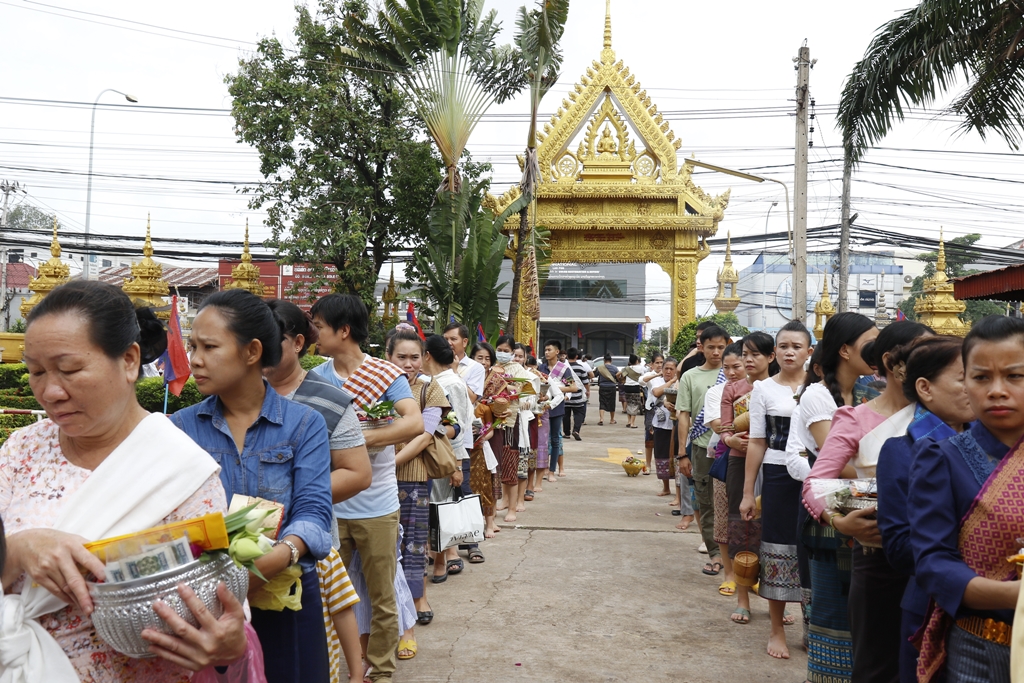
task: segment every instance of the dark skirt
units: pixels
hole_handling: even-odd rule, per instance
[[[865,549],[856,543],[853,553],[853,567],[849,601],[850,628],[853,639],[853,680],[883,683],[899,683],[899,661],[902,612],[900,605],[909,577],[895,571],[889,564],[882,549]]]
[[[645,410],[644,418],[645,440],[645,446],[653,448],[654,444],[654,430],[653,421],[655,409]]]
[[[665,480],[671,480],[673,468],[671,466],[672,461],[669,454],[672,437],[672,431],[663,429],[654,428],[654,456],[657,475],[658,479]]]
[[[398,494],[400,505],[399,517],[402,533],[400,544],[402,559],[401,565],[413,599],[422,598],[424,589],[423,580],[426,564],[429,527],[429,488],[427,482],[414,482],[398,481]]]
[[[617,389],[615,386],[599,386],[599,407],[601,411],[609,412],[614,414],[615,408]]]
[[[851,579],[852,555],[851,540],[838,534],[833,528],[821,525],[816,519],[810,519],[804,510],[801,542],[802,557],[806,559],[807,576],[802,578],[811,589],[811,600],[809,605],[808,650],[808,671],[807,678],[810,683],[850,683],[852,675],[853,660],[848,608],[848,599]]]
[[[329,656],[319,581],[316,570],[303,573],[301,580],[302,590],[301,611],[294,611],[287,608],[279,612],[252,608],[252,625],[258,636],[264,652],[264,666],[267,683],[329,683],[330,677]]]
[[[762,513],[762,527],[760,553],[760,584],[759,595],[765,599],[790,602],[802,602],[802,593],[799,573],[797,519],[802,493],[802,482],[791,478],[785,465],[763,464],[762,469],[763,480],[761,493]]]
[[[728,547],[730,557],[734,559],[737,552],[744,551],[759,553],[761,540],[761,518],[745,522],[740,515],[740,506],[742,502],[745,474],[746,458],[727,455],[729,459],[727,465],[726,491],[728,508]]]
[[[946,683],[1010,683],[1010,647],[992,642],[972,634],[954,625],[950,630],[947,643]]]

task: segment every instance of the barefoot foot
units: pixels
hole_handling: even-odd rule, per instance
[[[671,495],[671,491],[661,491],[657,493],[658,498],[659,497],[665,497]],[[676,504],[678,505],[678,501]]]
[[[767,653],[774,658],[781,659],[789,659],[790,656],[784,633],[777,635],[772,635],[769,640],[767,648]]]
[[[674,507],[679,507],[680,503],[680,501],[678,497],[677,497],[668,503],[669,506]]]
[[[693,522],[695,518],[691,515],[686,515],[682,519],[676,526],[677,529],[685,531]]]
[[[516,512],[518,513],[523,512],[527,511],[526,510],[525,504],[520,503],[516,508]]]
[[[514,522],[517,520],[517,516],[515,512],[510,512],[504,517],[504,521],[510,523]]]

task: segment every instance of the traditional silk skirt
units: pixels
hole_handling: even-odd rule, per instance
[[[626,405],[626,411],[627,415],[634,416],[641,414],[644,409],[644,395],[640,386],[628,386],[624,387],[624,393]]]
[[[504,440],[502,453],[499,463],[500,477],[502,485],[513,486],[518,485],[521,455],[519,440],[518,417],[515,427],[507,426],[501,430]]]
[[[614,386],[599,386],[599,407],[601,411],[609,412],[614,414],[616,400],[617,388]]]
[[[546,411],[541,414],[536,422],[538,423],[536,457],[536,469],[548,469],[550,460],[549,452],[550,430],[550,420],[548,412]]]
[[[423,577],[426,566],[429,525],[429,490],[427,482],[398,481],[397,485],[400,505],[400,514],[399,521],[402,531],[399,541],[403,560],[400,566],[403,570],[413,599],[423,597]]]
[[[762,525],[760,553],[760,584],[759,595],[765,599],[798,603],[803,600],[799,572],[798,545],[798,512],[802,503],[802,482],[791,478],[785,465],[763,464],[762,469],[763,478],[761,495],[762,509]]]
[[[734,558],[737,552],[744,551],[759,553],[761,541],[761,519],[745,521],[740,516],[740,510],[743,494],[746,461],[744,457],[730,456],[728,462],[726,489],[728,509],[728,546],[730,558]]]
[[[653,422],[655,411],[653,408],[645,411],[644,415],[645,443],[645,447],[654,448],[654,427]]]
[[[672,440],[672,431],[666,429],[654,428],[654,455],[657,477],[661,480],[671,480],[673,476],[672,460],[669,454]]]
[[[482,512],[486,516],[493,516],[495,504],[493,480],[494,476],[487,468],[485,456],[482,448],[475,448],[470,453],[470,486],[473,493],[480,496]]]
[[[853,658],[848,605],[848,599],[851,581],[852,555],[849,539],[838,534],[831,527],[823,526],[815,519],[807,519],[803,527],[802,542],[807,554],[810,577],[811,599],[809,604],[808,651],[808,665],[807,678],[810,683],[849,683],[852,679]]]
[[[714,517],[713,538],[716,543],[727,545],[729,541],[728,526],[728,499],[726,487],[726,483],[712,477],[713,489]]]

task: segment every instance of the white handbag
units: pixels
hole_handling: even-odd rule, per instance
[[[445,502],[429,502],[429,529],[430,547],[432,551],[439,552],[453,546],[464,544],[479,543],[484,541],[484,521],[479,494],[463,495],[456,486],[453,490],[453,499]]]

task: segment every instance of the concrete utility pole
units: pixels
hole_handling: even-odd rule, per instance
[[[807,194],[809,71],[812,66],[806,41],[799,51],[798,57],[794,58],[798,79],[796,90],[796,137],[795,141],[794,214],[793,292],[792,319],[805,322],[807,314]]]
[[[5,321],[4,330],[9,328],[9,319],[7,289],[7,270],[8,250],[2,242],[4,238],[2,233],[6,232],[10,195],[24,189],[18,182],[2,180],[0,184],[0,192],[4,194],[2,212],[0,212],[0,312],[3,316]]]
[[[852,164],[849,158],[844,155],[841,207],[841,228],[839,254],[839,277],[837,289],[837,312],[845,312],[849,310],[849,296],[848,296],[850,260],[850,198],[852,179]]]

